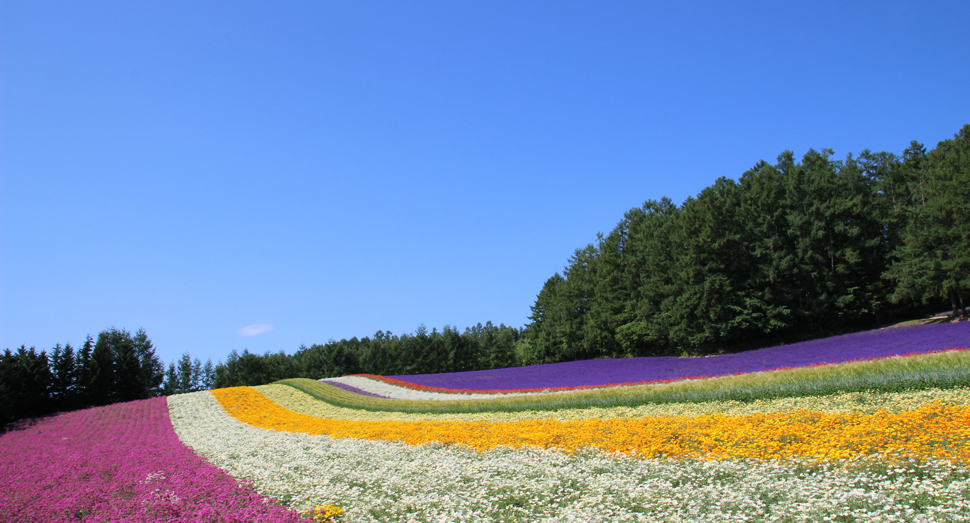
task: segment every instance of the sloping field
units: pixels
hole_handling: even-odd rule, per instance
[[[482,371],[390,377],[433,390],[506,391],[519,389],[530,390],[675,380],[690,377],[709,377],[859,360],[928,352],[952,345],[957,340],[970,340],[970,321],[946,324],[894,327],[862,332],[738,353],[696,358],[665,357],[591,360]]]
[[[292,510],[271,502],[193,452],[181,442],[172,427],[165,398],[155,398],[67,413],[41,420],[25,428],[6,433],[0,439],[0,521],[13,522],[50,523],[70,521],[277,522],[305,521]]]
[[[258,387],[240,387],[168,397],[143,401],[59,415],[0,436],[0,521],[296,521],[311,508],[331,503],[346,509],[337,521],[969,521],[970,508],[970,323],[891,329],[714,358],[605,360],[535,367],[512,369],[431,377],[352,376],[322,381],[295,379]]]

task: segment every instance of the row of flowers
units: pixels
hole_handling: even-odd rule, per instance
[[[970,322],[954,322],[945,324],[908,326],[872,330],[749,351],[696,358],[666,357],[649,357],[579,361],[467,372],[401,376],[390,376],[412,384],[431,387],[444,391],[450,390],[485,391],[541,390],[626,383],[659,382],[681,379],[692,376],[719,376],[749,373],[782,368],[802,368],[821,363],[842,363],[855,360],[870,360],[909,354],[923,354],[951,347],[965,347],[970,335]]]
[[[880,411],[895,413],[914,411],[935,402],[970,406],[970,388],[932,389],[894,393],[858,392],[822,396],[778,398],[748,402],[734,401],[716,401],[696,403],[676,403],[646,404],[633,407],[597,407],[533,411],[492,411],[469,413],[412,413],[389,411],[372,411],[335,406],[315,398],[291,386],[272,384],[253,388],[284,409],[318,418],[352,421],[420,421],[503,422],[542,419],[566,421],[597,419],[660,417],[670,416],[687,417],[718,414],[732,416],[802,411],[807,410],[834,414],[844,413],[874,414]]]
[[[424,401],[452,400],[457,399],[468,400],[529,395],[549,393],[556,393],[551,391],[533,392],[507,392],[497,391],[486,393],[464,392],[444,392],[428,390],[416,385],[382,376],[358,374],[334,378],[327,378],[319,380],[320,382],[340,388],[347,391],[374,397],[388,399],[400,399]]]
[[[464,398],[492,395],[506,396],[530,393],[543,393],[595,389],[669,383],[681,381],[703,379],[728,376],[736,376],[801,368],[813,368],[857,362],[877,361],[882,359],[925,355],[970,350],[970,347],[962,347],[904,353],[877,357],[864,357],[817,362],[801,366],[781,366],[753,371],[743,371],[716,373],[701,375],[678,375],[674,377],[658,379],[646,379],[637,381],[617,382],[573,386],[496,389],[449,388],[426,385],[392,377],[370,374],[357,374],[346,377],[357,377],[382,382],[392,386],[430,393],[454,395],[459,395]],[[351,384],[356,388],[369,392],[374,388],[361,381],[350,382],[344,378],[343,383]],[[407,399],[444,399],[438,396]],[[624,365],[624,360],[613,360],[618,367]],[[380,396],[389,397],[381,393],[375,393]],[[330,378],[322,381],[336,381]],[[502,369],[493,373],[512,369]]]
[[[32,523],[79,521],[266,523],[296,523],[307,521],[288,507],[278,505],[192,452],[173,431],[165,398],[156,398],[60,414],[0,435],[0,521]]]
[[[258,491],[283,501],[304,512],[322,498],[348,509],[341,517],[347,523],[385,521],[811,521],[835,520],[878,521],[966,521],[970,510],[970,471],[958,462],[929,457],[912,458],[878,451],[890,430],[908,431],[908,440],[928,441],[913,432],[920,423],[926,423],[928,434],[956,433],[966,420],[941,404],[918,412],[909,422],[887,416],[838,418],[817,415],[811,423],[832,432],[881,432],[883,440],[858,439],[869,451],[848,459],[819,461],[797,457],[789,459],[717,459],[628,457],[585,447],[570,453],[532,446],[497,446],[481,452],[466,446],[431,443],[413,445],[382,439],[372,441],[296,431],[260,429],[256,408],[273,411],[273,404],[250,389],[235,389],[226,394],[195,393],[169,398],[173,422],[181,438],[206,458],[238,478],[247,478]],[[268,414],[268,420],[281,415],[285,425],[300,417],[277,412]],[[838,424],[848,418],[861,424]],[[339,422],[334,425],[355,426],[355,422]],[[823,444],[816,430],[814,443]],[[233,397],[243,401],[238,405],[231,404]],[[245,424],[238,418],[255,417]],[[937,418],[948,420],[937,427]]]
[[[746,458],[759,459],[801,458],[818,459],[842,459],[868,455],[877,450],[915,457],[933,457],[965,461],[970,457],[970,406],[933,402],[914,411],[891,413],[883,411],[872,414],[802,411],[755,414],[739,416],[712,415],[598,419],[566,421],[542,419],[505,422],[419,421],[352,421],[318,418],[285,409],[249,386],[214,390],[212,394],[230,415],[252,426],[280,431],[329,435],[333,437],[393,441],[414,445],[437,443],[463,445],[480,451],[502,447],[527,447],[554,448],[572,452],[587,448],[646,457],[692,457],[702,459]]]

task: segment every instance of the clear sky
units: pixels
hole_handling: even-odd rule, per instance
[[[866,149],[899,153],[914,139],[931,148],[970,121],[970,2],[719,2],[175,2],[55,2],[2,0],[0,12],[0,349],[81,342],[107,328],[145,329],[166,363],[184,353],[217,362],[234,349],[264,353],[383,331],[398,333],[487,322],[523,326],[544,280],[563,268],[572,252],[611,230],[628,209],[667,195],[680,204],[722,175],[735,179],[761,159],[773,162],[781,151],[832,148],[837,158]]]

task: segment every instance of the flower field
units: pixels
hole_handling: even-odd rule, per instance
[[[342,521],[821,521],[827,517],[847,521],[965,521],[970,510],[968,469],[942,459],[888,459],[882,454],[836,462],[800,460],[633,458],[589,450],[571,453],[532,447],[500,447],[484,452],[457,445],[413,445],[381,440],[373,441],[261,429],[242,422],[228,414],[211,394],[194,394],[171,398],[180,435],[211,461],[237,476],[251,478],[256,489],[302,510],[324,499],[346,509]]]
[[[451,374],[436,382],[409,377],[351,376],[323,380],[293,379],[256,387],[235,387],[122,404],[55,416],[0,436],[0,521],[304,521],[333,519],[344,522],[440,521],[658,521],[970,521],[970,355],[964,323],[879,331],[839,338],[842,349],[825,339],[800,345],[800,359],[775,357],[797,345],[708,358],[579,361],[549,372],[533,367],[534,381],[528,381],[529,368],[492,370],[487,382],[480,373]],[[713,372],[709,362],[731,356],[728,372]],[[597,369],[586,375],[576,370],[584,364]],[[494,387],[506,375],[508,389]],[[568,382],[567,370],[583,378]]]
[[[195,522],[238,522],[295,523],[305,520],[292,510],[271,502],[191,451],[180,441],[171,424],[165,398],[156,398],[67,413],[41,420],[24,429],[7,433],[0,437],[0,522],[57,523],[68,521]]]
[[[709,377],[859,360],[876,359],[909,354],[919,354],[951,347],[964,347],[970,339],[970,321],[949,324],[896,327],[856,333],[738,353],[698,358],[657,357],[616,360],[605,359],[469,372],[403,376],[391,376],[394,380],[441,391],[487,391],[536,390],[675,380],[690,377]]]

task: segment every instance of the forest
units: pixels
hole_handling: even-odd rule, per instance
[[[761,160],[736,181],[723,177],[679,206],[664,197],[628,211],[612,231],[573,253],[565,269],[546,280],[532,308],[527,364],[604,357],[671,355],[702,355],[822,336],[841,331],[878,326],[892,320],[947,306],[964,317],[970,271],[970,125],[965,125],[953,139],[940,142],[931,152],[915,141],[900,155],[867,151],[835,161],[830,150],[809,150],[798,163],[790,151],[782,152],[774,165]]]
[[[930,151],[914,140],[901,154],[866,151],[837,160],[830,149],[810,150],[798,161],[790,150],[780,154],[773,165],[761,160],[735,180],[724,176],[678,206],[668,198],[647,201],[640,207],[630,209],[610,232],[575,250],[561,273],[554,274],[542,284],[525,327],[479,324],[460,332],[453,326],[401,335],[379,331],[372,336],[300,347],[294,354],[232,352],[216,366],[185,355],[165,371],[144,331],[108,330],[87,339],[77,352],[69,345],[39,352],[25,347],[0,353],[0,426],[25,417],[165,394],[241,385],[256,385],[294,377],[320,378],[359,373],[393,375],[466,371],[597,358],[672,355],[695,356],[737,351],[871,328],[948,309],[964,320],[970,282],[970,127],[968,123],[951,139],[941,141]]]
[[[48,352],[22,346],[15,350],[6,349],[0,356],[0,429],[17,420],[42,416],[53,413],[134,400],[213,388],[214,368],[210,360],[204,366],[198,359],[192,360],[186,352],[177,363],[173,362],[165,369],[144,329],[139,329],[134,335],[123,329],[110,328],[98,334],[96,341],[90,334],[76,351],[69,343],[64,346],[57,344]]]
[[[319,378],[361,373],[368,374],[395,375],[455,372],[509,367],[522,365],[525,329],[487,323],[479,324],[460,333],[456,328],[447,325],[440,331],[434,329],[430,332],[420,325],[414,334],[394,335],[388,332],[379,331],[372,337],[345,339],[301,348],[291,357],[282,352],[259,355],[244,351],[241,355],[232,350],[225,362],[216,366],[214,383],[217,388],[233,386],[262,384],[293,377]]]

